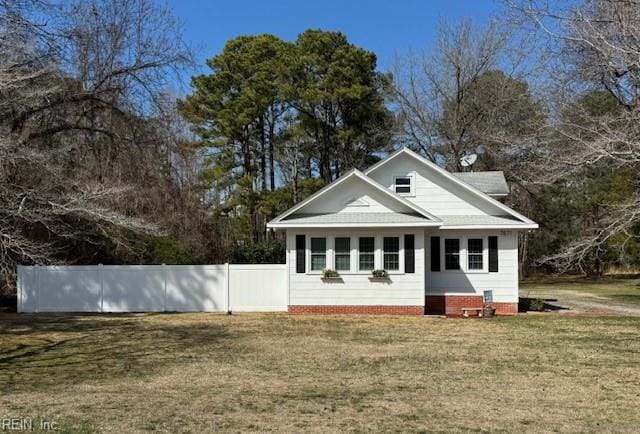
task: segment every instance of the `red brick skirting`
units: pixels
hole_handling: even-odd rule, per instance
[[[493,305],[496,309],[496,314],[499,315],[517,315],[518,313],[518,303],[493,303]]]
[[[288,305],[288,312],[292,314],[355,314],[378,315],[424,315],[424,306],[397,306],[375,305]]]
[[[483,296],[464,296],[446,296],[445,299],[446,307],[445,314],[448,316],[462,316],[462,308],[479,308],[483,307]],[[474,315],[474,313],[470,313],[470,315]]]
[[[426,296],[425,304],[426,308],[425,310],[427,314],[437,315],[458,316],[462,316],[462,308],[478,308],[483,307],[483,297],[477,295],[441,296],[443,295],[434,296]],[[516,315],[518,312],[518,303],[506,303],[501,302],[492,304],[494,308],[495,306],[497,315]]]

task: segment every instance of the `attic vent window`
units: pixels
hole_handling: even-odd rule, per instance
[[[369,206],[368,202],[364,201],[366,200],[355,198],[353,198],[346,201],[345,204],[346,207],[365,207]]]
[[[408,196],[414,195],[414,177],[411,175],[407,176],[394,176],[394,191],[398,194]]]

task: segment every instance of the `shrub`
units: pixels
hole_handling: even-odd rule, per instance
[[[325,269],[323,270],[322,271],[322,277],[325,278],[335,278],[339,277],[339,273],[335,270],[331,269]]]
[[[278,240],[267,240],[258,243],[252,244],[237,245],[232,253],[230,262],[238,264],[240,263],[255,264],[285,264],[285,254],[286,250],[284,241]]]
[[[529,303],[529,309],[527,310],[534,311],[544,311],[546,303],[543,299],[535,298],[537,299],[531,299]]]

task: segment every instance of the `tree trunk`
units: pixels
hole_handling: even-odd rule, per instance
[[[264,116],[260,116],[259,121],[260,135],[261,147],[260,152],[260,156],[261,182],[262,190],[266,190],[267,186],[267,179],[266,156],[266,140],[264,120]]]
[[[299,174],[298,167],[298,161],[297,154],[295,160],[294,158],[293,169],[293,200],[294,204],[298,202],[298,178]]]
[[[270,186],[270,190],[273,191],[275,190],[275,179],[274,156],[274,146],[273,142],[274,134],[274,122],[271,122],[269,126],[269,166]]]
[[[527,253],[528,241],[528,233],[524,232],[520,238],[520,247],[519,252],[520,256],[519,261],[519,279],[522,279],[527,276],[528,272],[527,267],[528,266],[527,261],[527,257],[528,251]]]

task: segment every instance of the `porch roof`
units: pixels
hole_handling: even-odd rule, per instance
[[[343,212],[339,213],[313,214],[294,214],[287,217],[277,224],[286,227],[381,227],[396,226],[400,227],[417,226],[437,226],[442,225],[440,221],[435,222],[415,213],[371,212]]]
[[[530,228],[536,228],[538,224],[532,224],[526,223],[514,217],[505,215],[501,216],[489,215],[443,215],[439,216],[443,223],[440,229],[468,229],[505,228],[519,228],[523,229]]]

